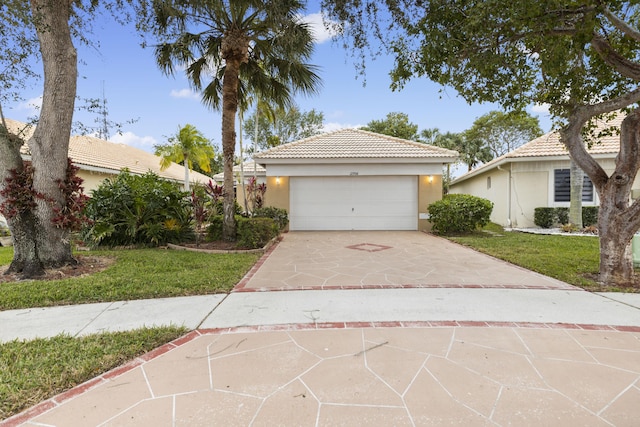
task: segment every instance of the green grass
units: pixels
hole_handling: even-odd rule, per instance
[[[123,332],[107,333],[77,338],[65,336],[27,341],[14,341],[0,344],[0,420],[10,416],[112,369],[136,357],[177,338],[187,332],[185,328],[163,327]]]
[[[61,305],[193,295],[198,295],[229,292],[236,283],[240,280],[259,258],[258,254],[211,254],[160,249],[136,249],[127,250],[91,251],[87,255],[112,257],[116,259],[115,263],[105,270],[85,277],[78,277],[61,280],[41,280],[0,283],[0,310]],[[10,263],[12,257],[9,253],[10,248],[0,248],[0,265]]]
[[[597,283],[595,278],[599,270],[599,242],[597,237],[585,236],[541,235],[519,232],[505,232],[502,227],[491,224],[481,231],[462,236],[443,236],[448,239],[492,256],[591,291],[615,291],[638,292],[636,288],[618,288],[604,287]]]

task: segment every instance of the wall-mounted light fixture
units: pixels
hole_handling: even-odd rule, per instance
[[[428,182],[431,183],[433,182],[433,175],[429,175],[428,178]]]
[[[276,179],[276,184],[279,185],[280,183],[280,176],[277,176]]]

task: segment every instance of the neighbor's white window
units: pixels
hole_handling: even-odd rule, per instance
[[[570,169],[554,169],[554,202],[570,202]],[[592,202],[594,198],[593,184],[588,176],[584,174],[584,178],[582,192],[582,202]]]

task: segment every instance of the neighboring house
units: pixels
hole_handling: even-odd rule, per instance
[[[242,166],[243,170],[242,172],[240,165],[236,165],[233,167],[234,185],[236,192],[236,198],[238,202],[244,209],[246,211],[252,210],[250,201],[251,199],[247,187],[254,175],[254,168],[255,170],[255,176],[258,184],[266,184],[266,169],[258,163],[252,160],[244,162]],[[224,172],[213,175],[214,180],[217,185],[223,186],[224,182]],[[241,180],[241,171],[244,175],[244,187],[245,193],[243,194],[241,189],[237,187]],[[245,199],[250,207],[249,209],[244,203]]]
[[[249,182],[249,181],[254,175],[254,164],[255,166],[255,175],[259,184],[266,182],[266,170],[263,166],[256,162],[255,164],[253,160],[250,160],[243,163],[244,181],[246,186]],[[241,170],[240,165],[236,165],[233,167],[234,183],[237,185],[240,181]],[[223,185],[224,181],[224,173],[222,172],[213,176],[215,182],[219,185]]]
[[[491,221],[506,227],[517,227],[521,228],[534,227],[534,209],[538,207],[568,207],[570,200],[570,185],[569,172],[570,162],[568,152],[560,141],[558,132],[550,132],[525,144],[518,148],[479,167],[452,181],[450,185],[450,193],[469,194],[487,199],[494,203]],[[600,139],[599,143],[593,145],[587,150],[609,175],[615,168],[615,159],[619,150],[619,135],[615,134]],[[585,175],[582,198],[583,206],[599,206],[598,196],[589,178]],[[619,127],[623,117],[619,115],[616,119],[608,122],[607,126]],[[640,182],[636,180],[633,189],[640,190]]]
[[[160,157],[148,152],[123,144],[114,143],[88,136],[73,136],[70,138],[69,155],[74,165],[80,168],[78,175],[84,180],[83,185],[86,194],[90,195],[91,191],[99,186],[104,179],[116,176],[122,169],[126,168],[133,174],[143,174],[151,171],[163,178],[182,184],[184,180],[184,167],[174,163],[167,169],[163,171],[160,170]],[[21,135],[25,141],[33,134],[33,127],[23,123],[7,119],[9,130],[14,133],[22,132]],[[205,184],[212,178],[205,175],[192,171],[190,171],[190,181]],[[30,155],[28,146],[24,144],[22,148],[23,158],[29,161]]]
[[[266,205],[283,208],[289,212],[290,230],[429,230],[431,226],[428,220],[427,206],[442,198],[442,179],[443,165],[453,162],[459,157],[457,152],[429,145],[355,129],[346,129],[310,137],[256,154],[255,159],[266,168],[267,184]]]

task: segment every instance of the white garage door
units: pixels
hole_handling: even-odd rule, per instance
[[[417,230],[417,176],[388,176],[382,177],[374,176],[368,177],[349,176],[347,177],[291,177],[290,182],[290,230]]]

